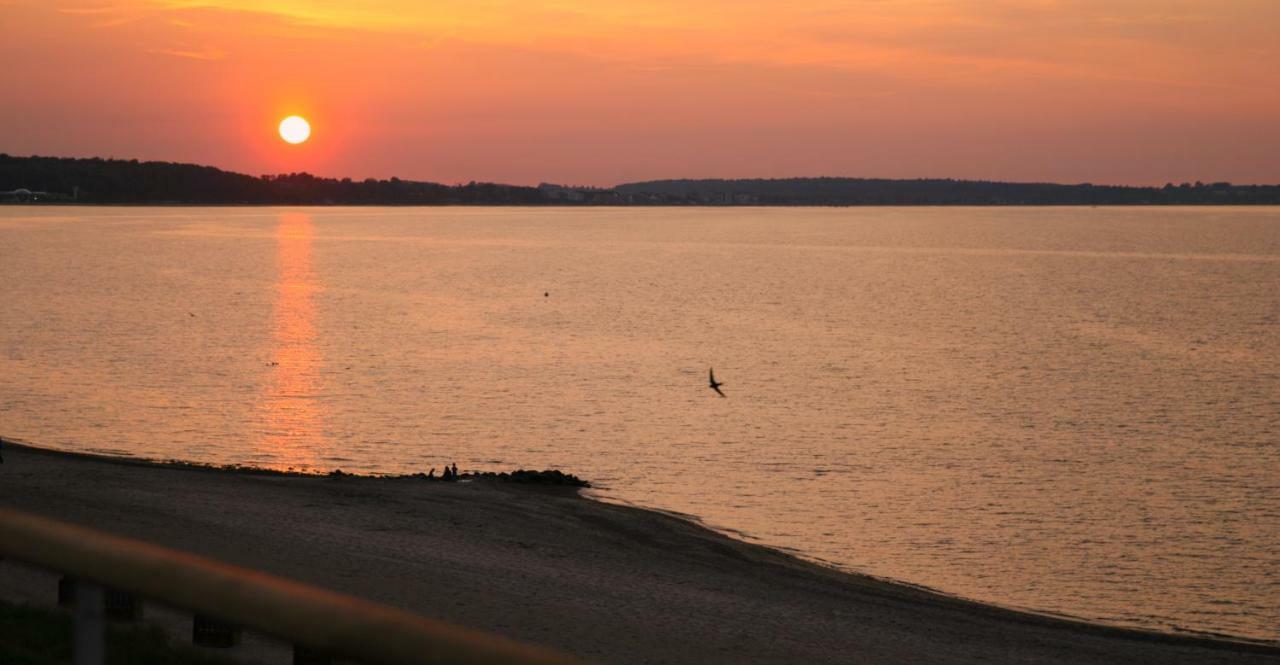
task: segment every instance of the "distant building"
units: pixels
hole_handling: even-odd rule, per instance
[[[7,202],[35,202],[52,198],[47,192],[39,191],[34,191],[24,188],[21,188],[13,190],[0,192],[0,201]]]
[[[551,201],[562,201],[572,203],[609,203],[614,201],[617,195],[615,190],[590,187],[573,187],[546,183],[541,183],[537,188],[542,198]]]

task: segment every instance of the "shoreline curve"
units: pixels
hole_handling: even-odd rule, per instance
[[[779,549],[740,540],[686,516],[583,496],[574,488],[477,480],[470,483],[430,483],[411,476],[333,476],[242,467],[234,468],[43,448],[5,437],[0,475],[0,505],[245,565],[449,621],[548,646],[600,662],[848,662],[962,662],[1027,660],[1079,663],[1143,660],[1153,662],[1280,662],[1280,643],[1197,632],[1158,632],[979,602],[917,585],[844,570]]]

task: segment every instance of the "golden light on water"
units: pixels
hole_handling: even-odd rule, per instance
[[[273,320],[270,377],[266,392],[258,404],[264,427],[260,453],[273,459],[278,468],[312,468],[316,462],[316,453],[326,449],[321,408],[317,401],[321,389],[323,357],[317,343],[314,296],[321,290],[312,267],[313,222],[310,215],[303,213],[282,213],[276,230],[278,275],[273,306]]]
[[[299,144],[305,142],[310,137],[311,131],[309,122],[305,119],[297,115],[293,115],[285,118],[280,122],[278,130],[282,139],[291,144]]]

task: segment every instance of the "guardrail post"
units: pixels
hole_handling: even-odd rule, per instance
[[[64,575],[59,579],[57,593],[57,603],[59,607],[71,609],[75,607],[76,603],[76,594],[77,584],[75,578],[68,575]]]
[[[76,584],[76,599],[74,629],[74,665],[103,665],[104,657],[105,624],[104,609],[104,595],[102,587],[95,583],[77,579]]]
[[[110,588],[104,588],[104,612],[107,619],[115,621],[126,621],[133,622],[142,618],[142,601],[133,594],[128,592]]]
[[[238,644],[240,637],[240,631],[239,627],[217,619],[197,613],[193,613],[192,622],[192,641],[194,645],[217,648],[232,648]]]

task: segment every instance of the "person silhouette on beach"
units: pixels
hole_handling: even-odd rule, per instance
[[[428,480],[429,479],[434,479],[435,475],[435,469],[433,466],[429,471],[427,475]]]
[[[441,479],[445,481],[453,481],[453,476],[449,466],[446,464],[442,473]]]
[[[459,475],[458,470],[456,463],[453,463],[452,468],[452,476],[454,480],[458,480],[457,479]]]

